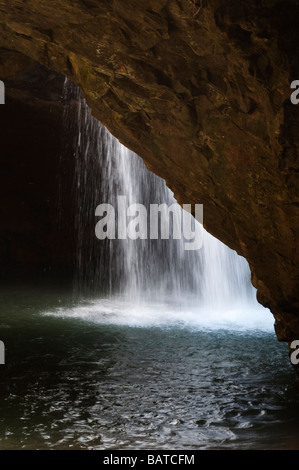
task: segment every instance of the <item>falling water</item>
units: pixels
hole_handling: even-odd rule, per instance
[[[208,310],[220,310],[229,309],[236,305],[252,305],[256,303],[255,290],[250,283],[250,272],[247,261],[203,230],[203,247],[198,250],[184,251],[184,239],[176,240],[140,240],[97,240],[95,233],[95,209],[98,204],[108,203],[117,208],[117,196],[126,196],[127,204],[140,203],[146,206],[165,203],[169,206],[176,203],[172,193],[166,186],[164,181],[147,170],[141,158],[126,148],[115,138],[90,114],[90,110],[77,87],[67,80],[64,87],[65,111],[65,121],[73,130],[76,167],[73,185],[74,197],[74,208],[76,212],[76,231],[78,235],[75,291],[80,294],[93,294],[111,297],[116,294],[124,294],[132,300],[161,300],[167,298],[177,303],[192,301]]]

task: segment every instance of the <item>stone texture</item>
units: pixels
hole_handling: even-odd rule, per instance
[[[0,0],[0,46],[3,54],[15,51],[69,77],[80,86],[93,112],[123,143],[141,156],[151,170],[165,179],[180,203],[203,203],[206,229],[248,259],[251,268],[253,284],[258,288],[258,301],[271,309],[276,319],[276,332],[280,340],[288,341],[299,337],[299,323],[298,270],[299,258],[297,238],[299,206],[298,165],[298,140],[299,108],[290,103],[290,82],[299,78],[299,57],[297,53],[299,6],[297,0],[209,0],[87,0],[42,2],[38,0]]]

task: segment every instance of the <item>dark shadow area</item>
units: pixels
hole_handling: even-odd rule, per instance
[[[0,107],[1,137],[0,208],[0,278],[5,282],[35,280],[48,282],[52,280],[69,283],[72,277],[74,258],[74,236],[71,229],[72,225],[71,196],[70,189],[72,182],[74,161],[71,154],[62,156],[63,107],[61,97],[64,79],[61,75],[53,72],[21,55],[7,51],[1,51],[0,68],[0,78],[6,85],[6,103]]]

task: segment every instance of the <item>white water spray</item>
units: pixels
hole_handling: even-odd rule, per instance
[[[257,303],[254,289],[250,281],[250,271],[246,260],[204,231],[203,248],[197,251],[184,251],[184,240],[129,240],[97,240],[94,231],[96,220],[94,212],[97,205],[103,203],[117,206],[117,195],[126,196],[128,204],[139,203],[146,206],[165,203],[169,206],[176,202],[171,191],[167,188],[164,181],[147,170],[141,158],[123,146],[93,117],[78,88],[66,79],[63,95],[66,103],[65,120],[73,128],[76,165],[74,184],[75,209],[77,214],[76,227],[78,238],[75,289],[80,295],[88,293],[103,298],[69,311],[73,316],[80,316],[93,321],[132,324],[137,326],[159,324],[179,323],[194,325],[231,325],[242,312],[247,312],[243,319],[248,318],[248,309],[251,313],[251,325],[260,328],[263,321],[269,329],[271,322],[271,315]],[[79,103],[75,114],[71,99]]]

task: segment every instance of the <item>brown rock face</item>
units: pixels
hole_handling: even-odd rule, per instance
[[[93,112],[123,143],[141,156],[151,170],[166,180],[180,203],[203,203],[205,228],[249,260],[260,302],[271,309],[276,319],[276,332],[280,340],[299,338],[298,292],[299,272],[299,257],[297,235],[299,222],[298,151],[299,108],[290,103],[290,83],[299,78],[299,57],[297,51],[299,6],[297,0],[141,0],[53,0],[47,3],[36,0],[0,0],[0,46],[3,52],[16,51],[70,78],[80,85]],[[7,78],[3,71],[2,80]]]

